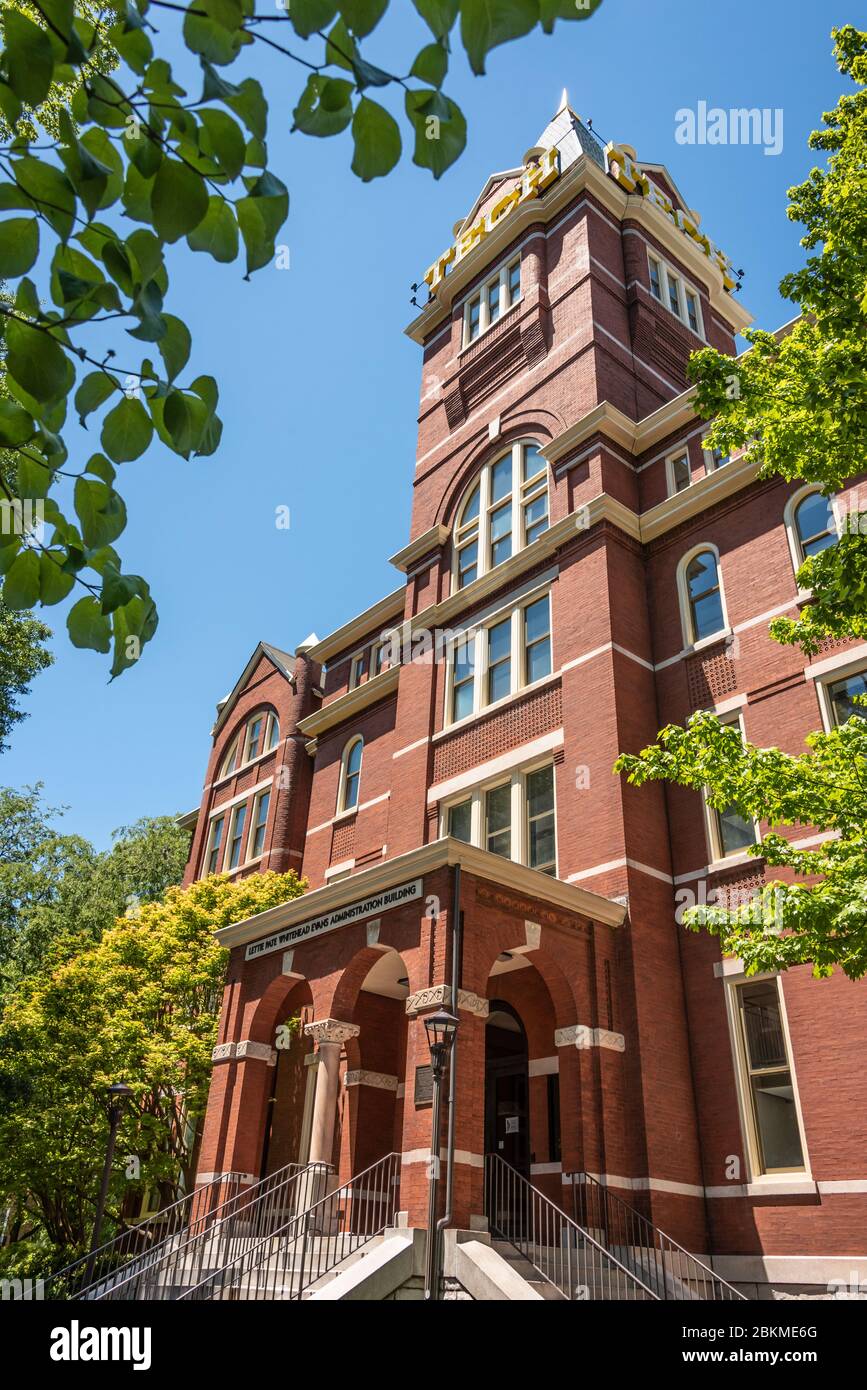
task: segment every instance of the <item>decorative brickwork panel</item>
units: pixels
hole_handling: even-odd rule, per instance
[[[707,887],[718,895],[715,904],[728,910],[733,910],[757,897],[764,885],[765,879],[763,871],[750,866],[728,874],[724,872],[710,877]]]
[[[562,720],[562,700],[560,684],[554,684],[517,701],[506,709],[479,720],[466,730],[457,732],[437,745],[434,754],[433,783],[439,783],[561,726]]]
[[[729,657],[724,647],[714,648],[711,653],[694,656],[687,660],[687,676],[690,707],[694,709],[717,703],[737,691],[737,677],[735,664]]]
[[[833,653],[846,647],[852,639],[828,637],[821,642],[818,648],[817,656],[824,656]]]
[[[353,856],[355,839],[355,817],[348,820],[339,822],[332,828],[332,839],[330,863],[339,863]]]

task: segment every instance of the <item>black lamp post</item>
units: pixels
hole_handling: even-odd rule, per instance
[[[91,1242],[91,1247],[84,1282],[85,1287],[91,1282],[96,1256],[100,1242],[105,1205],[107,1197],[118,1127],[123,1103],[133,1095],[132,1089],[126,1083],[118,1082],[107,1087],[108,1103],[109,1134]]]
[[[425,1018],[424,1022],[431,1058],[433,1093],[431,1157],[424,1299],[433,1301],[437,1299],[439,1290],[438,1268],[437,1207],[440,1160],[440,1143],[442,1082],[458,1026],[458,1019],[443,1008]]]

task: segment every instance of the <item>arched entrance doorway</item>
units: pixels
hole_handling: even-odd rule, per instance
[[[496,1154],[525,1177],[530,1174],[529,1082],[528,1043],[525,1029],[517,1011],[505,1000],[491,1000],[485,1033],[485,1151]]]
[[[264,1178],[294,1162],[304,1163],[308,1160],[316,1077],[313,1041],[304,1033],[304,1025],[314,1016],[309,988],[305,984],[293,990],[279,1012],[274,1034],[276,1061],[271,1071],[269,1094],[266,1107],[259,1176]]]

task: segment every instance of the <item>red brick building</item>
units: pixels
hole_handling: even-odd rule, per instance
[[[866,991],[841,976],[817,983],[806,969],[748,981],[711,938],[683,931],[678,910],[712,892],[747,893],[765,878],[762,863],[744,853],[759,831],[733,812],[712,813],[695,792],[631,788],[610,773],[617,754],[653,742],[658,729],[704,707],[738,723],[749,741],[800,751],[805,733],[846,714],[848,696],[866,686],[867,648],[835,643],[814,662],[769,640],[769,619],[799,610],[795,573],[803,555],[833,540],[835,517],[813,490],[757,480],[755,467],[709,454],[685,375],[690,353],[708,343],[728,353],[748,321],[726,257],[711,243],[665,167],[640,163],[629,146],[606,151],[565,105],[518,167],[492,175],[427,278],[431,298],[406,331],[423,351],[411,539],[392,559],[401,579],[392,593],[321,641],[313,635],[292,654],[261,644],[219,712],[187,876],[295,868],[310,881],[307,895],[219,933],[231,952],[199,1177],[242,1171],[252,1181],[292,1160],[329,1160],[342,1179],[393,1150],[400,1155],[400,1206],[410,1227],[426,1224],[432,1110],[418,1082],[429,1059],[423,1016],[441,1001],[457,1008],[453,1226],[484,1228],[484,1154],[497,1152],[567,1211],[582,1173],[594,1175],[746,1292],[824,1290],[832,1279],[867,1278],[867,1079],[860,1061]],[[274,1047],[282,1024],[298,1018],[290,1047]],[[459,961],[454,952],[458,912],[464,920]]]

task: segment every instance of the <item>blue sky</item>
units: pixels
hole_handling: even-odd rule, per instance
[[[469,118],[469,143],[459,163],[437,183],[405,158],[389,178],[362,186],[351,173],[349,135],[321,142],[290,133],[291,113],[304,79],[298,66],[257,46],[247,66],[263,79],[270,104],[269,163],[291,189],[290,217],[281,237],[290,249],[291,269],[265,268],[245,284],[241,270],[177,248],[172,252],[169,309],[185,318],[193,333],[192,374],[211,372],[220,384],[224,439],[216,457],[186,463],[157,447],[119,473],[131,520],[120,545],[126,568],[148,577],[160,609],[160,629],[138,665],[109,686],[106,659],[69,648],[59,608],[44,615],[57,632],[55,666],[37,678],[0,773],[4,785],[44,782],[48,802],[69,807],[63,826],[107,847],[113,829],[144,815],[185,811],[199,802],[216,701],[231,688],[259,638],[291,650],[312,628],[322,636],[397,586],[400,576],[386,561],[408,538],[421,355],[402,331],[412,315],[409,286],[444,247],[490,171],[516,165],[555,111],[564,86],[574,109],[605,138],[633,144],[640,159],[667,165],[710,236],[746,271],[742,297],[760,325],[771,328],[793,316],[776,292],[780,276],[799,262],[798,229],[785,218],[785,192],[814,162],[805,139],[837,97],[840,80],[831,58],[830,28],[858,18],[846,0],[731,0],[725,7],[685,0],[606,0],[595,16],[493,51],[485,78],[473,79],[459,50],[445,88]],[[704,100],[709,106],[784,109],[784,142],[779,156],[766,156],[760,147],[684,146],[675,141],[676,112]],[[405,71],[428,33],[407,0],[394,0],[381,34],[365,44],[365,56],[390,70]],[[176,17],[160,13],[161,50],[170,50],[197,93],[200,80],[178,45]],[[94,431],[74,438],[76,449],[99,447]],[[290,529],[277,529],[275,510],[290,507]]]

